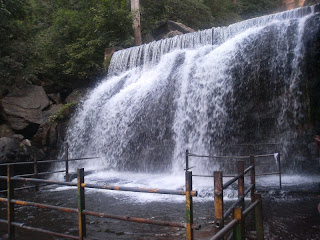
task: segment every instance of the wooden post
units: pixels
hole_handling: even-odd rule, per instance
[[[85,208],[85,190],[83,186],[82,185],[84,182],[84,169],[82,168],[77,170],[77,175],[78,199],[78,215],[79,233],[79,240],[82,240],[86,238],[86,218],[84,214],[82,213]]]
[[[263,222],[262,205],[262,201],[261,194],[255,194],[255,200],[259,200],[259,204],[255,207],[255,216],[256,224],[257,240],[264,240],[264,233]]]
[[[185,175],[186,177],[186,215],[187,219],[186,223],[187,225],[186,232],[187,240],[192,240],[194,239],[193,222],[193,203],[191,194],[192,188],[192,172],[186,171]]]
[[[38,168],[37,159],[34,155],[33,159],[34,157],[34,178],[38,178]],[[39,184],[35,183],[35,191],[38,191],[39,189],[38,185]]]
[[[234,219],[237,219],[238,221],[236,225],[234,226],[233,233],[233,239],[236,240],[243,240],[244,238],[244,226],[242,216],[242,208],[240,207],[235,207],[234,210]]]
[[[224,216],[223,210],[224,206],[223,201],[223,187],[222,172],[220,171],[214,171],[214,209],[215,213],[214,214],[214,218],[216,229],[216,233],[221,230],[224,226],[224,221],[223,214]]]
[[[67,142],[65,145],[65,167],[66,165],[65,170],[65,181],[68,182],[70,178],[69,175],[69,157],[68,150],[69,146]]]
[[[133,21],[134,38],[134,42],[135,46],[140,46],[142,43],[141,34],[140,17],[140,5],[139,0],[131,0],[131,9]]]
[[[238,182],[238,198],[239,198],[243,197],[244,198],[244,161],[243,160],[239,160],[237,163],[238,175],[243,175],[239,177]],[[245,203],[244,199],[243,200],[240,205],[241,207],[242,205],[242,209],[245,209]]]
[[[9,164],[8,166],[7,164],[7,200],[8,198],[7,206],[7,216],[8,226],[7,224],[8,230],[8,239],[11,240],[15,238],[15,229],[13,225],[12,224],[14,221],[15,216],[14,215],[14,204],[10,202],[14,197],[14,184],[12,180],[11,179],[14,175],[14,166]]]
[[[250,155],[250,166],[254,166],[253,167],[250,172],[251,176],[250,174],[251,185],[255,185],[254,186],[251,191],[251,203],[255,202],[254,201],[254,196],[256,187],[255,182],[255,157],[252,155]]]
[[[282,169],[281,171],[281,166],[280,153],[278,153],[277,160],[278,164],[279,176],[279,181],[280,191],[282,188],[282,184],[281,177],[282,171],[281,173]]]
[[[189,150],[186,150],[186,167],[185,171],[187,172],[189,168]]]

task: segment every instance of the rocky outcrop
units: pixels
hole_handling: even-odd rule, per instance
[[[72,91],[69,89],[60,89],[58,92],[51,89],[47,93],[42,86],[32,85],[27,85],[8,93],[5,97],[0,100],[0,162],[6,162],[27,161],[35,158],[39,159],[57,157],[59,142],[62,142],[67,128],[69,119],[76,105],[86,95],[86,89],[83,88]]]
[[[158,27],[153,30],[152,35],[155,40],[159,40],[172,37],[183,34],[195,32],[196,31],[192,29],[181,23],[176,22],[169,20],[168,21],[159,23]]]
[[[35,158],[39,160],[44,159],[45,155],[42,151],[32,146],[29,140],[24,139],[24,140],[20,142],[17,139],[4,137],[0,139],[0,163],[16,162],[27,161],[31,161]]]
[[[47,108],[50,104],[50,101],[47,96],[44,90],[41,86],[28,85],[20,89],[17,89],[9,94],[1,100],[1,105],[4,112],[7,120],[13,130],[21,132],[25,135],[31,135],[35,132],[42,121],[43,110]]]

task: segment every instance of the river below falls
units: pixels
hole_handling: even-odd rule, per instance
[[[269,177],[257,178],[257,189],[262,192],[265,235],[265,239],[285,239],[296,240],[305,239],[309,240],[320,239],[320,215],[316,208],[320,201],[319,188],[320,176],[283,176],[282,180],[283,188],[279,190],[278,175]],[[86,189],[86,209],[93,211],[119,215],[177,222],[185,222],[185,197],[143,193],[130,193],[113,191]],[[157,240],[166,239],[185,239],[185,229],[142,224],[87,216],[87,233],[88,239],[153,239]],[[32,207],[16,206],[16,221],[25,223],[26,225],[77,236],[78,232],[77,228],[78,224],[77,213],[62,213],[54,210],[38,209]],[[65,207],[77,208],[77,192],[75,187],[41,187],[37,193],[32,190],[16,192],[16,199],[31,201]],[[210,188],[211,179],[210,179],[206,188],[199,191],[200,197],[194,198],[194,223],[202,225],[202,229],[194,232],[196,239],[207,239],[212,236],[214,204],[212,195],[213,183]],[[19,229],[17,229],[17,239],[29,240],[34,239],[62,239]],[[235,190],[231,190],[225,193],[225,210],[235,201]],[[0,203],[0,218],[4,220],[6,213],[6,207],[5,203]],[[0,240],[5,239],[5,232],[6,226],[0,223]],[[102,179],[88,176],[85,181],[89,182],[102,183]],[[195,186],[204,187],[204,183],[194,177],[194,189],[198,190]],[[124,180],[113,176],[115,184]],[[132,178],[128,177],[127,185],[133,184]],[[175,189],[181,183],[177,180],[173,184]],[[157,179],[164,183],[165,179]],[[157,177],[148,182],[154,182]],[[122,177],[127,174],[121,173]]]

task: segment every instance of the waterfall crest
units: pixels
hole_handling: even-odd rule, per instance
[[[209,154],[221,154],[227,149],[217,147],[235,143],[245,143],[275,141],[284,141],[291,136],[291,131],[304,119],[306,111],[303,81],[305,46],[306,42],[311,41],[313,36],[319,32],[319,14],[314,11],[314,7],[305,7],[299,9],[252,19],[221,28],[214,28],[194,33],[187,34],[116,52],[112,59],[108,76],[94,89],[89,93],[86,99],[76,113],[67,134],[71,157],[100,156],[104,159],[97,165],[111,168],[141,171],[161,171],[182,172],[184,167],[184,153],[187,148],[194,153]],[[224,163],[212,162],[202,162],[196,171],[202,172],[210,172]]]

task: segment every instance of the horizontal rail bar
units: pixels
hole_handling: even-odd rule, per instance
[[[246,216],[259,202],[259,200],[256,200],[254,203],[250,204],[248,208],[244,211],[243,210],[243,214],[242,212],[243,216]]]
[[[17,162],[13,163],[4,163],[0,164],[0,166],[15,165],[32,164],[34,164],[34,162]],[[45,163],[51,163],[60,162],[64,162],[67,160],[44,160],[40,161],[37,161],[38,164]],[[68,159],[68,161],[79,161],[83,160],[98,159],[102,157],[88,157],[86,158],[80,158],[72,159]]]
[[[268,145],[281,145],[284,143],[258,143],[256,144],[234,144],[234,146],[253,146]]]
[[[10,202],[15,204],[25,206],[29,206],[41,208],[46,209],[51,209],[56,210],[61,212],[74,213],[78,213],[78,210],[74,208],[68,208],[57,206],[50,205],[46,204],[36,203],[37,202],[22,201],[14,199],[13,198]],[[7,198],[0,198],[0,202],[6,202],[8,201]]]
[[[179,223],[164,221],[150,219],[140,218],[125,216],[121,216],[103,213],[96,212],[84,210],[82,214],[87,215],[94,216],[102,218],[107,218],[121,220],[125,221],[143,223],[157,225],[165,226],[178,227],[182,228],[186,228],[186,224],[184,223]]]
[[[44,183],[56,185],[73,186],[77,186],[77,183],[67,182],[60,182],[51,180],[47,180],[35,178],[26,178],[18,177],[14,177],[10,179],[13,180],[18,181],[33,182]],[[1,176],[0,178],[1,180]]]
[[[185,191],[174,190],[158,189],[144,188],[126,187],[107,185],[101,185],[89,184],[83,183],[81,186],[83,187],[99,189],[113,190],[124,191],[135,192],[154,193],[161,194],[182,195],[186,195]],[[13,177],[12,180],[22,181],[29,182],[35,182],[52,184],[68,186],[77,186],[77,183],[67,182],[59,182],[50,180],[46,180],[34,178],[29,178]],[[197,196],[197,191],[191,191],[191,196]]]
[[[26,177],[38,175],[43,175],[57,173],[65,172],[65,170],[58,170],[60,171],[45,172],[40,172],[36,174],[32,173],[33,174],[30,174],[16,175],[16,177]]]
[[[211,175],[191,175],[194,177],[209,177],[213,178],[215,176]]]
[[[255,155],[253,156],[257,158],[262,157],[267,157],[274,156],[274,152],[273,154],[265,154],[259,155]],[[280,155],[282,154],[280,153],[279,153]]]
[[[201,155],[190,153],[189,152],[188,156],[202,158],[232,158],[243,159],[250,158],[250,156],[215,156],[205,155]]]
[[[223,228],[216,234],[209,240],[218,240],[223,237],[227,233],[236,225],[238,221],[237,219],[234,219],[231,221]]]
[[[62,237],[66,238],[75,239],[79,239],[79,237],[59,233],[46,230],[40,229],[41,228],[36,228],[28,226],[26,226],[22,223],[12,222],[11,224],[14,226],[24,229],[32,231],[44,233],[50,235]],[[9,223],[5,220],[0,219],[0,223],[8,224]]]
[[[223,218],[226,219],[232,212],[234,208],[235,207],[239,204],[244,200],[244,198],[242,195],[241,197],[237,199],[235,203],[233,203],[230,207],[224,214]]]
[[[99,189],[113,190],[122,191],[138,192],[151,193],[166,194],[175,195],[186,195],[186,191],[173,190],[159,189],[144,188],[126,187],[117,186],[107,185],[99,185],[83,183],[83,184],[80,185],[83,187]],[[191,191],[191,196],[197,196],[197,191]]]
[[[47,186],[47,184],[40,184],[42,185],[37,185],[36,187],[36,185],[25,187],[15,188],[14,191],[22,190],[34,188],[38,187]],[[1,190],[0,193],[4,193],[8,191],[6,190]]]
[[[264,173],[254,175],[256,176],[260,176],[273,175],[278,175],[281,173],[279,172],[272,172],[270,173]]]

